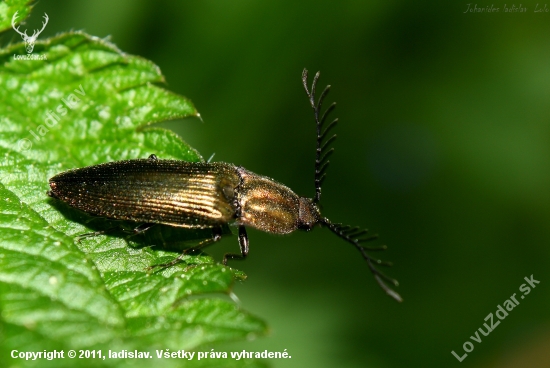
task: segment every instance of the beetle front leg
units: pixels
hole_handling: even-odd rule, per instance
[[[249,241],[247,235],[246,230],[244,226],[239,226],[239,230],[238,239],[241,252],[241,254],[227,253],[224,255],[223,264],[226,265],[228,260],[228,259],[243,260],[247,257],[249,250]]]

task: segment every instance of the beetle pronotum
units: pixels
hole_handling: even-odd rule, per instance
[[[160,160],[153,154],[149,158],[112,162],[63,172],[51,178],[49,195],[87,213],[112,219],[133,221],[143,224],[135,228],[136,232],[144,231],[154,224],[163,224],[176,227],[200,229],[211,228],[213,236],[191,249],[198,249],[221,239],[221,226],[231,223],[237,225],[240,254],[225,253],[223,264],[229,259],[245,259],[249,250],[249,243],[245,227],[250,226],[265,232],[277,234],[288,234],[298,229],[308,231],[317,225],[326,227],[338,236],[356,247],[366,261],[377,282],[386,293],[397,301],[402,301],[400,295],[386,285],[385,280],[397,285],[396,281],[382,274],[374,265],[388,265],[369,256],[366,250],[380,250],[386,247],[366,247],[360,244],[377,236],[366,236],[367,230],[333,223],[327,218],[321,216],[318,204],[321,196],[321,187],[333,148],[327,148],[337,135],[327,138],[327,133],[337,124],[338,118],[324,127],[327,116],[336,107],[334,102],[321,115],[321,106],[331,86],[325,88],[316,102],[315,95],[319,72],[314,77],[310,90],[308,86],[308,73],[305,69],[302,74],[302,82],[312,108],[317,128],[315,171],[315,195],[312,199],[298,196],[289,188],[267,177],[258,175],[236,165],[225,163],[188,162],[173,160]],[[171,262],[161,266],[171,266],[180,260],[185,252]]]

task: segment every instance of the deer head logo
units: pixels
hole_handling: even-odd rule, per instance
[[[17,17],[19,12],[16,12],[12,18],[12,26],[15,31],[20,34],[24,42],[27,53],[32,53],[35,43],[39,34],[43,31],[47,24],[49,19],[47,14],[44,15],[45,22],[41,23],[43,24],[42,29],[38,30],[34,30],[32,35],[30,36],[27,35],[27,29],[23,32],[19,31],[19,27],[15,27]]]

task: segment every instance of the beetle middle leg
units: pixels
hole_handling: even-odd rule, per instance
[[[246,230],[244,226],[239,226],[238,232],[239,230],[238,238],[241,254],[229,253],[225,253],[222,264],[227,265],[228,259],[243,260],[247,257],[249,250],[249,241],[247,235]]]

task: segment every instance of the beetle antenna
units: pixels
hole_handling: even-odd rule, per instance
[[[330,89],[330,85],[326,86],[316,103],[315,98],[315,94],[316,86],[321,72],[316,73],[312,81],[311,90],[308,87],[308,71],[304,68],[302,75],[302,82],[312,108],[313,108],[317,129],[316,159],[315,160],[315,187],[316,193],[313,202],[318,204],[321,194],[321,187],[326,175],[326,170],[330,162],[328,159],[333,152],[335,148],[328,148],[331,143],[336,139],[336,133],[326,140],[327,134],[337,123],[339,119],[335,119],[323,129],[323,126],[328,115],[335,107],[336,103],[334,102],[321,114],[322,103]]]
[[[371,247],[367,247],[360,244],[364,242],[377,239],[377,235],[367,236],[368,230],[340,224],[333,224],[327,218],[323,218],[319,221],[339,237],[352,244],[358,249],[367,263],[369,268],[373,274],[375,279],[380,287],[391,297],[398,302],[402,302],[401,296],[387,285],[385,281],[389,282],[395,286],[398,286],[398,282],[384,274],[374,266],[377,265],[391,266],[391,263],[382,261],[378,259],[373,258],[367,254],[367,251],[384,250],[387,246]]]

